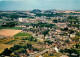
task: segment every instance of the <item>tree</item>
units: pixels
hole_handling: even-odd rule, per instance
[[[38,40],[36,39],[33,41],[36,42]]]
[[[32,44],[28,43],[27,46],[27,48],[32,48]]]
[[[68,39],[64,41],[67,43],[70,44],[70,41]]]
[[[46,30],[43,32],[45,38],[46,34],[48,34],[49,30],[50,29]]]
[[[56,19],[54,19],[53,22],[56,23],[59,21]]]
[[[7,48],[5,49],[4,50],[1,55],[10,56],[10,54],[13,52]]]
[[[4,22],[2,26],[1,24],[1,27],[15,27],[16,24],[17,26],[17,22],[9,22],[5,24]]]
[[[63,51],[64,50],[60,49],[60,52],[63,53]]]
[[[9,18],[10,16],[11,20],[17,19],[19,16],[20,15],[10,15]]]
[[[26,49],[23,49],[23,48],[18,51],[21,53],[27,53]]]
[[[19,49],[20,48],[22,48],[22,46],[17,45],[13,45],[15,46],[10,48],[10,49],[12,52]]]
[[[79,46],[79,44],[76,44],[76,48],[80,47]]]
[[[47,40],[43,42],[45,43],[43,44],[49,43],[47,44],[52,44],[53,42],[49,40]]]
[[[65,49],[64,52],[69,53],[69,56],[71,57],[72,55],[70,54],[74,53],[77,54],[77,57],[79,56],[79,54],[76,49]]]
[[[79,36],[80,36],[80,32],[77,32],[76,35]]]
[[[28,38],[27,39],[27,40],[32,41],[34,40],[34,37],[32,36]]]
[[[64,28],[64,31],[67,31],[68,29],[69,28]]]
[[[73,29],[72,31],[71,29],[70,34],[74,33]]]

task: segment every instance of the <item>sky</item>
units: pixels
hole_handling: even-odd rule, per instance
[[[0,0],[0,10],[30,10],[37,9],[46,10],[51,9],[64,10],[80,10],[80,0]]]

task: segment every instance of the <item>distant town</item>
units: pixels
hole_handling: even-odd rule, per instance
[[[8,57],[6,56],[11,57],[80,57],[80,10],[57,10],[55,9],[51,10],[47,10],[33,9],[35,10],[20,11],[16,10],[18,11],[0,11],[0,57]]]

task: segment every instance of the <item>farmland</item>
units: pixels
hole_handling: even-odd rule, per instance
[[[1,35],[0,39],[1,37],[0,42],[0,53],[6,48],[10,48],[11,47],[16,43],[15,41],[17,40],[14,39],[14,35],[22,31],[23,30],[19,30],[7,29],[1,29],[0,32],[0,37]],[[9,44],[7,43],[12,43],[13,41],[14,44]],[[2,39],[2,36],[5,36],[5,38],[3,37]],[[6,37],[7,35],[8,37]],[[9,37],[9,36],[10,36],[11,37]],[[18,42],[19,42],[19,41],[18,40]],[[14,42],[15,42],[15,43],[14,43]]]
[[[19,29],[23,29],[25,27],[0,27],[0,29],[16,29],[14,30]]]
[[[0,35],[3,36],[13,36],[22,31],[23,30],[17,30],[7,29],[3,29],[1,30],[0,31]]]
[[[21,45],[23,42],[22,38],[23,39],[24,38],[25,39],[27,37],[33,36],[32,35],[28,33],[24,33],[20,32],[23,30],[19,30],[7,29],[3,29],[1,30],[0,31],[0,37],[1,35],[0,44],[0,53],[3,52],[4,49],[7,48],[13,47],[15,44]],[[25,41],[24,44],[25,45],[28,43],[30,43],[30,41],[26,40],[23,41]],[[3,39],[2,36],[5,36]],[[7,38],[7,36],[8,36],[8,37]],[[10,37],[9,38],[9,36],[10,36]],[[16,38],[15,39],[15,37],[16,37]]]
[[[5,44],[6,43],[14,40],[14,38],[9,38],[5,37],[7,38],[0,39],[0,43],[3,44]]]

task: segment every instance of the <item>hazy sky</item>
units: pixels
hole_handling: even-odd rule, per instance
[[[50,9],[64,10],[80,10],[80,0],[0,0],[0,10],[26,10],[39,9],[43,10]]]

